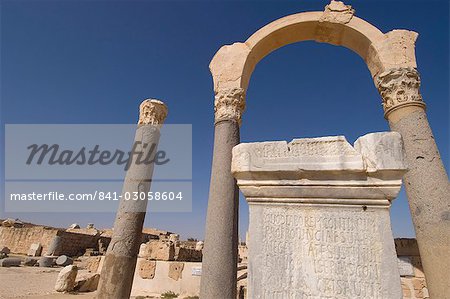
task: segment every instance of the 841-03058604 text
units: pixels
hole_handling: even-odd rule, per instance
[[[140,192],[123,192],[125,193],[106,191],[97,191],[90,193],[71,193],[67,194],[62,192],[55,192],[51,191],[46,193],[38,193],[34,192],[28,193],[10,193],[10,201],[62,201],[67,200],[72,201],[76,200],[81,201],[85,200],[114,201],[122,199],[127,200],[171,201],[177,200],[180,201],[183,199],[183,192],[179,191],[172,191]]]

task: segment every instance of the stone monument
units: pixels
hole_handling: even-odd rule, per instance
[[[402,136],[409,169],[404,178],[405,188],[431,298],[445,298],[450,287],[447,275],[450,261],[447,257],[450,246],[449,200],[450,184],[430,126],[428,122],[425,102],[420,92],[421,82],[415,55],[415,44],[418,34],[408,30],[394,30],[384,33],[373,25],[355,15],[354,7],[332,0],[323,11],[311,11],[292,14],[271,22],[258,30],[245,41],[222,46],[209,64],[214,84],[215,137],[205,236],[205,243],[200,297],[205,299],[214,298],[230,298],[236,295],[236,275],[238,232],[238,194],[235,181],[229,171],[231,164],[231,148],[240,143],[240,126],[243,122],[247,90],[253,72],[260,61],[272,52],[289,44],[310,40],[349,48],[363,59],[380,94],[385,117],[392,131],[399,132]]]
[[[398,194],[406,168],[401,136],[397,132],[368,134],[359,138],[352,147],[343,136],[295,139],[289,143],[283,141],[240,144],[233,148],[232,172],[249,204],[249,233],[248,298],[255,298],[401,298],[402,294],[389,213],[391,202]]]

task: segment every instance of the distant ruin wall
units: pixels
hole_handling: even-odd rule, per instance
[[[93,248],[98,251],[98,241],[101,239],[106,246],[110,243],[110,238],[97,235],[90,235],[63,231],[55,228],[50,228],[39,226],[33,227],[24,227],[20,228],[8,227],[0,227],[0,245],[8,247],[12,253],[23,254],[27,254],[28,250],[33,243],[40,243],[43,247],[42,253],[45,254],[55,236],[58,236],[62,238],[61,246],[55,255],[60,255],[64,254],[70,256],[76,256],[83,255],[86,248]]]
[[[58,231],[57,235],[62,238],[62,245],[59,252],[55,255],[60,255],[62,254],[70,256],[82,256],[85,252],[86,248],[92,248],[98,251],[98,242],[101,238],[108,246],[111,239],[106,237],[101,237],[98,235],[92,235],[82,234],[64,231]]]
[[[27,253],[32,243],[40,243],[43,248],[43,253],[45,253],[51,243],[53,239],[57,234],[58,230],[53,228],[49,228],[38,226],[34,227],[25,227],[21,228],[7,227],[0,227],[0,245],[6,246],[10,249],[12,253],[27,254]]]

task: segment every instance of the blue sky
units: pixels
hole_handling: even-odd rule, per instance
[[[1,1],[1,115],[2,127],[6,123],[51,123],[87,124],[133,123],[137,121],[137,108],[142,99],[151,97],[163,100],[170,107],[166,123],[193,124],[193,213],[163,213],[147,215],[145,225],[178,232],[184,237],[203,238],[206,215],[213,137],[213,99],[212,80],[208,67],[211,58],[222,45],[244,40],[261,27],[283,16],[303,11],[322,10],[328,1],[47,1]],[[247,106],[241,129],[242,142],[276,140],[344,134],[351,143],[359,136],[370,132],[390,130],[382,112],[381,102],[366,65],[360,57],[346,48],[312,42],[304,42],[287,46],[269,55],[259,63],[252,77],[247,95]],[[422,78],[422,94],[428,106],[428,116],[447,171],[449,167],[449,1],[346,1],[356,9],[356,15],[375,25],[384,33],[394,29],[409,29],[420,33],[416,46],[418,68]],[[43,224],[65,227],[75,222],[85,225],[91,221],[99,228],[112,227],[114,213],[47,213],[7,214],[1,208],[0,217],[12,217]],[[403,190],[391,209],[394,236],[415,236]],[[240,234],[244,237],[248,222],[248,208],[244,198],[240,200]]]

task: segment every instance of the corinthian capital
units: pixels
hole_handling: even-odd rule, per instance
[[[233,88],[231,89],[219,90],[215,96],[214,108],[215,112],[215,124],[223,120],[233,120],[237,121],[240,126],[241,122],[241,117],[243,112],[245,108],[245,90],[242,88]]]
[[[383,107],[385,112],[385,116],[387,119],[388,114],[399,108],[407,106],[416,106],[425,107],[425,104],[422,99],[419,88],[420,88],[420,76],[416,69],[408,67],[406,68],[397,68],[386,71],[375,77],[375,83],[383,101]]]
[[[162,101],[154,99],[148,99],[143,101],[140,105],[140,111],[138,125],[162,125],[167,115],[168,111],[167,106]]]

